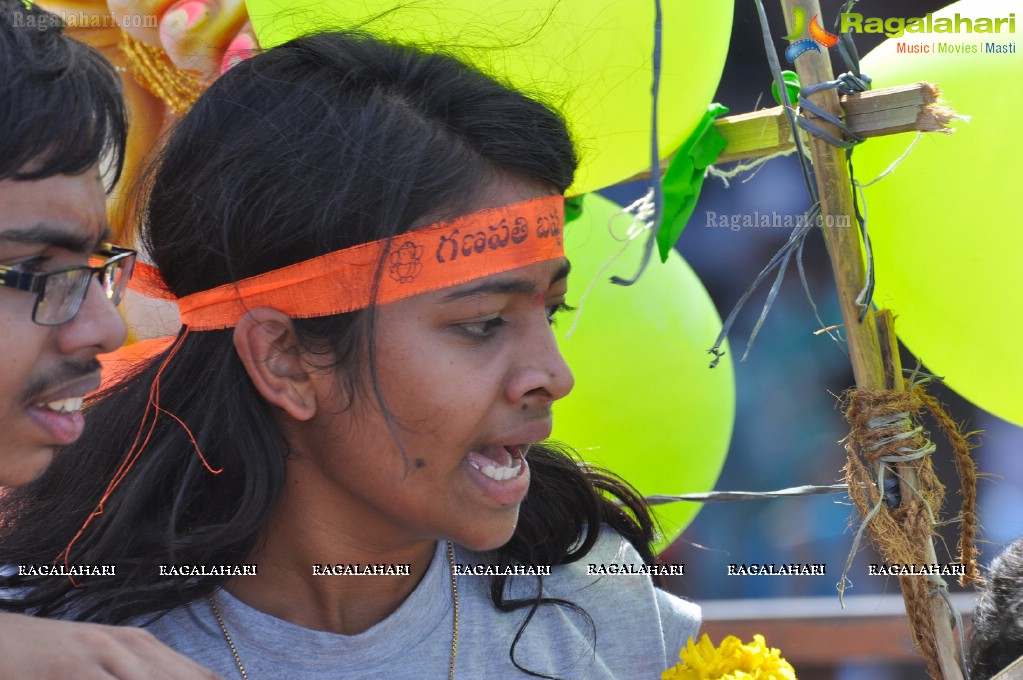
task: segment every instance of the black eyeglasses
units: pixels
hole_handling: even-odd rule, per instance
[[[93,275],[97,276],[107,298],[115,305],[119,303],[131,277],[137,251],[104,244],[93,253],[93,258],[106,260],[97,266],[85,265],[62,268],[54,271],[38,273],[20,271],[17,266],[0,266],[0,285],[38,294],[32,316],[33,322],[46,326],[57,326],[68,322],[76,316],[87,294]]]

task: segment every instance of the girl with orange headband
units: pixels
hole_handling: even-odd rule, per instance
[[[629,486],[549,443],[553,403],[568,393],[573,381],[549,327],[566,294],[562,194],[572,181],[577,160],[564,123],[552,110],[452,59],[347,33],[303,37],[243,62],[217,80],[171,134],[146,182],[141,230],[145,248],[159,272],[147,282],[179,302],[182,330],[93,402],[85,435],[33,486],[2,497],[0,564],[36,566],[6,580],[18,593],[6,604],[46,615],[100,622],[143,624],[160,639],[228,678],[656,678],[698,627],[698,609],[654,586],[651,515]]]

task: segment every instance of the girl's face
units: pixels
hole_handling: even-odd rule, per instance
[[[345,532],[360,531],[381,547],[422,539],[450,539],[477,551],[499,547],[511,538],[529,483],[528,446],[550,436],[552,425],[551,405],[570,392],[574,380],[558,349],[551,326],[553,314],[563,305],[567,287],[568,262],[559,258],[377,307],[374,336],[377,385],[394,423],[392,429],[375,395],[367,360],[363,359],[354,395],[338,396],[339,380],[328,372],[317,378],[318,403],[325,404],[309,424],[305,445],[296,448],[295,465],[313,465],[315,474],[300,477],[314,480],[316,503],[331,503],[343,519]],[[493,188],[471,210],[480,210],[549,193],[521,183],[506,182]]]

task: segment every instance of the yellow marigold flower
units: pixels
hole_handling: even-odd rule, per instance
[[[754,641],[747,645],[735,636],[727,636],[716,649],[705,633],[697,644],[690,637],[687,646],[680,651],[681,662],[663,672],[661,680],[797,680],[794,669],[781,655],[780,650],[767,647],[764,637],[758,634],[754,635]]]

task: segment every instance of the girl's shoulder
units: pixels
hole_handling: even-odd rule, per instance
[[[543,597],[572,603],[587,615],[583,618],[561,607],[541,608],[536,612],[537,625],[526,626],[524,638],[543,637],[545,644],[559,647],[564,643],[584,650],[593,633],[597,641],[593,666],[586,677],[653,677],[676,662],[678,653],[690,637],[697,639],[701,621],[699,606],[654,586],[650,566],[645,564],[636,549],[617,532],[605,526],[601,528],[599,539],[587,554],[575,562],[556,566],[542,580]],[[512,578],[511,595],[526,598],[535,597],[535,580]],[[598,667],[608,671],[606,676]]]
[[[682,630],[692,629],[694,637],[700,622],[700,608],[696,604],[673,595],[654,585],[654,575],[671,576],[684,575],[684,564],[646,565],[632,544],[611,528],[603,526],[594,547],[579,560],[552,568],[550,577],[544,579],[545,594],[574,601],[584,600],[594,608],[618,611],[623,616],[632,611],[657,612],[662,624]]]

